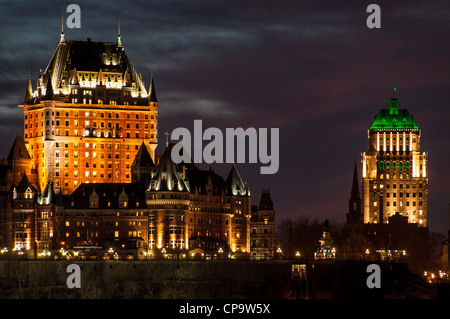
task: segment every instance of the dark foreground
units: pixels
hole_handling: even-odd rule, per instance
[[[332,261],[319,262],[305,261],[267,261],[263,262],[241,261],[173,261],[166,260],[150,261],[48,261],[3,260],[0,263],[0,299],[7,299],[206,299],[374,299],[422,299],[449,298],[449,285],[429,286],[420,277],[409,273],[407,265],[403,263],[377,263],[381,270],[381,288],[368,288],[366,281],[371,274],[367,272],[368,262]],[[71,273],[66,270],[70,264],[80,265],[80,288],[68,288],[67,280]],[[293,264],[302,266],[303,272],[293,272]]]

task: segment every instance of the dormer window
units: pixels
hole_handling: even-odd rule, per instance
[[[33,194],[31,189],[28,187],[25,193],[25,198],[27,199],[31,199],[33,198]]]

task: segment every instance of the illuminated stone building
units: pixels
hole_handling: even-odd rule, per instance
[[[428,156],[426,152],[421,152],[420,145],[421,132],[407,108],[399,108],[397,99],[393,97],[390,101],[389,109],[382,108],[376,116],[372,125],[368,131],[368,151],[362,154],[362,192],[363,222],[370,224],[381,224],[388,223],[390,217],[397,214],[407,217],[409,223],[414,223],[420,226],[427,227],[427,197],[428,193],[427,162]]]
[[[37,84],[34,89],[29,76],[25,99],[20,107],[24,109],[24,137],[31,159],[31,170],[37,170],[39,181],[38,189],[44,189],[48,182],[52,182],[55,191],[70,194],[82,183],[131,183],[130,168],[141,143],[144,142],[153,158],[157,142],[157,124],[158,104],[152,75],[148,89],[145,86],[141,75],[137,73],[126,54],[119,34],[116,42],[94,42],[89,38],[85,41],[66,40],[62,32],[60,41],[46,69],[40,72]]]
[[[117,42],[66,41],[62,32],[60,42],[46,70],[40,73],[37,85],[33,91],[30,76],[23,105],[24,113],[24,137],[17,137],[6,160],[0,160],[0,246],[11,251],[22,252],[38,258],[44,253],[74,250],[80,247],[94,247],[103,254],[111,251],[141,257],[145,256],[183,258],[193,251],[201,251],[205,258],[226,258],[230,255],[250,256],[251,250],[250,242],[252,217],[250,190],[233,164],[226,180],[211,169],[203,170],[192,164],[175,164],[170,157],[171,146],[167,141],[164,153],[156,155],[158,102],[152,76],[148,91],[125,53],[119,34]],[[254,227],[262,230],[269,247],[273,245],[273,204],[269,195],[263,194]],[[272,256],[269,248],[263,246],[267,259]]]
[[[146,201],[149,217],[149,248],[159,248],[166,247],[173,250],[194,249],[200,249],[213,255],[219,252],[250,252],[250,230],[251,202],[250,191],[241,178],[235,165],[233,165],[226,180],[211,170],[202,170],[191,164],[177,165],[171,160],[170,147],[167,147],[151,176],[146,193]]]
[[[259,206],[253,206],[251,221],[251,257],[255,260],[265,260],[274,258],[275,246],[274,238],[275,226],[275,221],[274,217],[275,213],[272,199],[268,190],[262,192]]]

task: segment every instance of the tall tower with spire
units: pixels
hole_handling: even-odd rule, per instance
[[[415,223],[423,227],[427,227],[428,166],[428,153],[420,150],[421,131],[407,108],[399,108],[398,101],[395,95],[396,88],[394,87],[393,97],[390,99],[389,108],[381,108],[376,116],[368,132],[368,151],[362,153],[362,187],[364,223],[376,223],[380,224],[387,223],[389,217],[397,214],[408,217],[408,223]]]
[[[45,71],[41,72],[34,91],[29,77],[25,98],[20,106],[24,111],[24,138],[31,157],[32,168],[38,171],[40,189],[44,189],[48,182],[52,182],[55,191],[70,195],[82,182],[97,183],[124,183],[132,181],[131,167],[134,159],[143,144],[154,162],[157,143],[157,124],[158,102],[152,73],[148,92],[139,72],[134,68],[122,45],[119,21],[117,41],[111,42],[94,42],[89,38],[85,41],[75,41],[66,39],[62,23],[59,43]],[[141,150],[141,154],[147,153]]]

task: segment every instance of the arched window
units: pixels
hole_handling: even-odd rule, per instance
[[[401,160],[399,163],[399,169],[402,170],[403,168],[403,163]]]
[[[390,163],[388,160],[386,163],[386,169],[390,169]]]
[[[410,163],[408,160],[406,163],[406,169],[410,169]]]
[[[395,160],[393,163],[393,168],[394,170],[397,169],[397,163]]]
[[[384,165],[383,161],[380,161],[379,164],[379,169],[382,170],[384,169]]]

